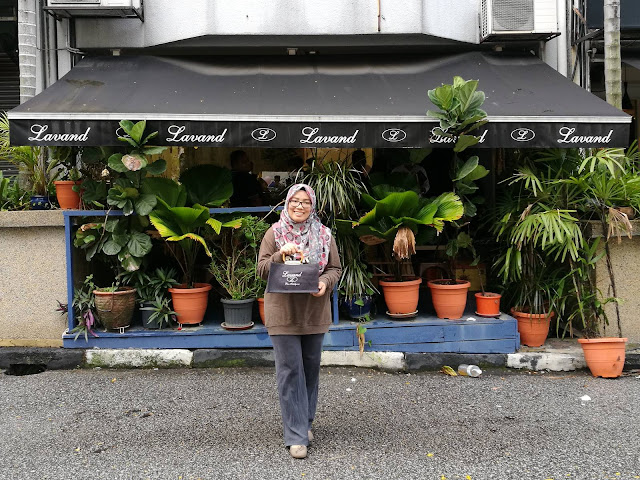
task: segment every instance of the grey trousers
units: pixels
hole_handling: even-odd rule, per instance
[[[283,425],[285,446],[308,445],[308,432],[314,419],[317,403],[321,352],[324,334],[315,334],[311,335],[277,335],[269,336],[274,348],[276,371],[276,375]]]

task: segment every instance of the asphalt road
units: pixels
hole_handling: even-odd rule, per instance
[[[613,380],[595,379],[584,373],[567,374],[491,371],[479,378],[449,377],[439,373],[398,374],[348,368],[323,368],[318,413],[314,427],[316,439],[306,460],[291,460],[283,445],[273,369],[109,370],[50,371],[30,376],[0,375],[0,479],[285,479],[555,479],[640,479],[640,380],[637,373]],[[580,401],[587,394],[592,400]]]

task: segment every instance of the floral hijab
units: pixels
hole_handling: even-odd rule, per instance
[[[316,211],[316,196],[314,190],[306,184],[294,184],[288,191],[284,208],[280,215],[280,220],[273,225],[273,230],[275,237],[276,247],[279,249],[287,243],[293,243],[299,246],[309,263],[317,263],[322,273],[327,265],[331,242],[331,230],[321,223]],[[303,189],[309,196],[312,203],[310,216],[303,222],[299,223],[292,221],[288,212],[289,201],[294,194]]]

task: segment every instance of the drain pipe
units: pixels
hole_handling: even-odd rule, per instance
[[[381,32],[381,0],[377,0],[378,14],[378,27],[377,31],[380,32]]]
[[[18,0],[18,46],[20,77],[20,103],[23,103],[36,95],[36,78],[37,46],[37,23],[36,0]]]

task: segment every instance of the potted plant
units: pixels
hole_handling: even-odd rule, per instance
[[[478,187],[475,182],[489,174],[488,170],[480,164],[477,155],[464,160],[457,155],[480,141],[478,137],[470,133],[487,122],[486,113],[480,108],[486,98],[482,91],[477,91],[478,81],[466,80],[456,76],[451,84],[444,84],[440,87],[428,91],[428,95],[432,103],[441,110],[437,112],[428,111],[427,115],[439,120],[439,128],[434,129],[436,134],[455,140],[451,177],[453,185],[453,192],[459,196],[464,206],[463,217],[449,223],[445,232],[450,239],[447,245],[446,252],[450,259],[450,271],[451,275],[450,279],[432,280],[428,282],[437,316],[440,318],[457,319],[461,317],[465,309],[470,281],[456,279],[458,253],[464,249],[470,250],[475,258],[471,265],[477,264],[478,260],[472,243],[472,239],[468,232],[471,218],[475,216],[477,209],[476,204],[483,200],[477,195]]]
[[[76,209],[80,208],[81,199],[80,196],[81,175],[77,165],[78,150],[71,147],[52,147],[49,149],[51,157],[57,161],[59,172],[58,179],[53,182],[55,186],[57,200],[61,209]]]
[[[4,178],[3,174],[0,170],[0,210],[22,210],[28,208],[29,204],[29,197],[28,192],[21,187],[17,177],[11,178]]]
[[[373,302],[374,294],[378,293],[372,281],[372,275],[369,271],[363,257],[363,250],[359,241],[353,237],[345,237],[343,240],[344,250],[349,252],[343,264],[343,272],[338,287],[340,298],[346,312],[350,318],[357,320],[369,316]]]
[[[300,172],[304,177],[303,183],[310,185],[314,189],[318,200],[317,211],[324,224],[330,227],[336,243],[343,266],[342,274],[338,284],[338,292],[342,306],[349,305],[348,313],[359,318],[369,312],[373,298],[373,293],[377,291],[371,281],[371,276],[364,258],[363,244],[353,237],[350,227],[352,221],[356,220],[360,217],[358,213],[361,195],[368,192],[367,184],[364,180],[365,173],[356,167],[361,167],[365,156],[363,151],[359,150],[333,161],[326,158],[314,160],[306,173]],[[337,222],[346,222],[347,229],[338,228]],[[357,151],[360,158],[352,158]],[[318,157],[316,149],[314,159]]]
[[[256,299],[258,303],[259,316],[263,325],[265,322],[264,297],[267,283],[265,279],[259,278],[258,281],[258,286],[256,294],[257,298]]]
[[[35,210],[50,209],[51,205],[49,200],[54,188],[53,183],[60,173],[57,168],[59,162],[55,159],[49,157],[47,148],[34,146],[10,146],[10,138],[9,123],[6,114],[2,113],[0,117],[0,154],[10,162],[19,167],[21,173],[26,176],[31,192],[30,208]]]
[[[69,333],[74,334],[74,342],[82,334],[85,338],[87,342],[89,334],[97,338],[98,336],[93,329],[96,323],[96,313],[95,298],[93,291],[97,288],[93,281],[93,275],[88,275],[80,286],[75,288],[73,300],[73,310],[77,324]],[[58,310],[63,312],[67,311],[66,304],[62,304],[58,302],[60,306]]]
[[[252,307],[262,285],[257,274],[257,262],[260,243],[269,226],[264,220],[253,216],[243,216],[224,222],[222,227],[233,227],[222,230],[215,242],[217,247],[214,253],[210,267],[210,271],[229,297],[221,299],[223,305],[225,322],[221,326],[228,329],[240,329],[252,327]]]
[[[164,178],[149,178],[142,186],[144,193],[151,193],[157,196],[157,206],[149,215],[151,222],[166,243],[169,254],[173,256],[182,274],[182,284],[168,289],[172,296],[173,307],[177,314],[177,321],[181,324],[200,324],[203,320],[208,302],[208,293],[211,288],[210,283],[199,283],[195,281],[195,270],[199,252],[201,248],[209,258],[213,257],[202,235],[213,232],[219,234],[223,224],[211,216],[208,207],[220,206],[231,197],[232,191],[231,175],[229,170],[211,165],[200,165],[187,170],[180,178],[180,183]]]
[[[598,258],[604,258],[609,285],[612,296],[606,297],[593,285],[593,276],[583,277],[582,284],[593,299],[592,306],[583,317],[586,337],[578,339],[584,353],[586,362],[593,376],[615,378],[621,375],[625,360],[625,350],[628,339],[622,336],[622,328],[615,274],[609,242],[615,237],[620,243],[622,234],[631,237],[632,227],[628,215],[619,209],[622,204],[638,210],[640,206],[640,179],[637,164],[638,157],[637,142],[625,152],[623,149],[604,149],[595,151],[592,155],[586,156],[578,168],[578,175],[562,182],[577,193],[570,198],[575,208],[600,224],[604,236],[600,254],[596,257],[597,244],[585,250],[592,257],[597,259],[589,264],[594,266]],[[609,303],[613,303],[617,324],[617,336],[607,336],[608,316],[604,306]],[[576,269],[577,282],[581,277],[577,276],[580,271]]]
[[[145,328],[154,329],[158,328],[161,329],[165,326],[170,326],[172,322],[176,320],[177,313],[171,309],[169,305],[170,301],[168,297],[160,296],[149,302],[145,302],[145,306],[141,307],[141,311],[143,312],[143,324]]]
[[[504,252],[497,261],[498,273],[509,286],[517,287],[513,313],[523,311],[531,316],[537,314],[548,326],[548,320],[556,313],[572,331],[576,321],[586,337],[600,337],[608,324],[604,305],[613,302],[618,317],[616,290],[608,243],[610,239],[629,231],[631,226],[626,216],[613,207],[623,195],[640,204],[640,181],[635,170],[634,148],[626,155],[622,149],[601,149],[588,156],[578,150],[549,150],[521,153],[515,173],[508,179],[505,194],[499,205],[493,230],[498,240],[505,242]],[[593,273],[595,266],[604,257],[613,295],[605,298],[595,285]],[[612,337],[612,342],[622,346],[608,366],[615,365],[618,370],[604,373],[604,377],[620,375],[624,359],[624,344],[627,339]],[[594,218],[606,236],[601,245],[599,239],[589,241],[584,233]],[[579,338],[580,344],[609,343],[599,339],[595,343]],[[532,324],[535,318],[523,318],[523,327]],[[618,335],[621,337],[621,328],[618,322]]]
[[[507,286],[509,302],[512,306],[511,314],[517,319],[521,345],[541,346],[547,338],[550,322],[561,306],[566,276],[569,267],[564,263],[579,262],[579,252],[583,245],[583,236],[575,210],[569,210],[566,201],[566,192],[562,192],[556,181],[571,173],[571,169],[564,171],[569,164],[577,164],[578,158],[564,155],[556,162],[542,163],[546,154],[541,152],[518,157],[516,172],[502,183],[507,184],[498,203],[492,230],[500,244],[501,253],[494,264],[498,275]]]
[[[95,299],[95,308],[98,319],[106,330],[115,329],[122,331],[131,324],[135,307],[136,299],[136,291],[134,287],[113,285],[109,287],[96,288],[93,292]]]
[[[433,199],[421,198],[414,190],[397,192],[398,188],[387,185],[375,185],[373,192],[380,200],[364,193],[361,198],[371,209],[357,221],[351,222],[344,221],[338,222],[343,231],[350,231],[366,244],[379,244],[393,241],[393,247],[391,248],[393,275],[380,282],[388,309],[388,315],[403,317],[417,313],[420,278],[403,278],[401,261],[408,259],[415,253],[416,234],[420,235],[422,230],[434,228],[436,232],[441,232],[445,223],[461,218],[463,211],[463,206],[458,196],[451,192],[446,192]]]
[[[145,273],[140,270],[122,273],[119,278],[123,285],[128,285],[133,286],[136,290],[136,299],[141,311],[142,323],[145,328],[151,329],[162,328],[167,318],[172,314],[167,312],[169,299],[168,289],[178,284],[174,277],[176,277],[176,271],[171,268],[158,267],[152,273]],[[167,298],[167,302],[163,301]],[[159,324],[156,320],[160,320]]]

